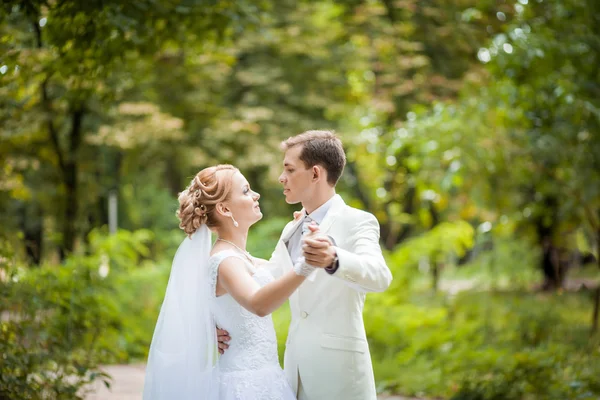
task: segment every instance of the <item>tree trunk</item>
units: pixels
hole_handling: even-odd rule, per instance
[[[177,198],[179,194],[183,189],[180,179],[181,175],[177,164],[177,157],[176,150],[173,150],[170,155],[166,162],[165,174],[166,184],[169,189],[170,193],[173,197]],[[194,172],[197,173],[198,171]]]
[[[595,289],[594,298],[594,304],[592,320],[592,327],[591,334],[594,335],[598,330],[598,320],[600,311],[600,286],[599,286]]]
[[[40,87],[41,97],[41,104],[45,114],[46,125],[52,146],[56,154],[65,190],[66,199],[64,203],[62,235],[62,242],[59,249],[59,253],[61,261],[73,250],[75,244],[77,225],[77,219],[79,203],[77,195],[78,190],[78,163],[77,154],[81,144],[83,135],[82,124],[84,113],[83,105],[77,105],[71,109],[71,128],[69,138],[69,144],[66,153],[62,150],[59,138],[59,133],[54,123],[54,113],[52,101],[49,94],[48,87],[50,76],[46,76]],[[32,26],[35,33],[36,44],[39,49],[43,48],[42,34],[37,17],[32,20]]]
[[[595,289],[594,300],[594,305],[592,319],[592,332],[591,330],[592,335],[598,331],[598,327],[600,310],[600,285]],[[599,268],[600,268],[600,229],[596,229],[596,248],[597,254],[596,261]]]
[[[543,290],[552,290],[561,288],[563,284],[562,275],[560,272],[560,260],[558,254],[558,250],[549,237],[544,237],[542,240],[542,248],[543,252],[542,261],[542,270],[544,277]]]
[[[432,264],[431,262],[432,282],[432,288],[434,292],[437,292],[439,287],[439,280],[441,267],[442,267],[438,262],[434,256]]]
[[[27,202],[25,203],[21,203],[18,209],[19,217],[19,222],[20,228],[23,233],[23,244],[24,242],[26,256],[30,264],[37,266],[41,263],[43,239],[43,214],[38,204],[34,202]]]
[[[565,275],[560,261],[559,249],[555,244],[553,239],[556,227],[552,224],[548,225],[544,223],[543,218],[540,218],[536,223],[536,227],[539,241],[542,251],[541,267],[544,277],[543,290],[554,290],[562,288]],[[546,206],[553,211],[555,203],[552,199],[546,200]]]
[[[82,108],[77,108],[71,112],[72,123],[69,138],[69,143],[68,152],[66,156],[63,173],[63,182],[65,186],[65,201],[63,233],[63,238],[62,245],[60,249],[60,258],[62,262],[73,250],[75,245],[77,231],[77,220],[79,208],[78,187],[78,178],[79,162],[77,158],[83,135],[82,126],[84,112]]]
[[[410,215],[414,215],[417,208],[416,204],[417,200],[416,198],[417,194],[416,187],[413,185],[408,188],[405,196],[404,213]],[[404,224],[401,232],[398,236],[396,244],[401,243],[409,237],[412,232],[414,224]]]
[[[374,212],[372,203],[367,194],[365,190],[361,187],[360,178],[356,167],[355,162],[348,160],[346,166],[349,175],[351,175],[354,182],[350,185],[353,190],[354,195],[359,199],[367,211],[372,213]]]

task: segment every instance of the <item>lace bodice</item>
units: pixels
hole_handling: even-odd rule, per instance
[[[210,281],[212,290],[211,307],[217,326],[228,331],[231,338],[227,351],[220,357],[219,366],[220,371],[229,371],[258,370],[279,365],[277,353],[277,340],[271,316],[260,317],[248,311],[239,304],[228,294],[216,297],[216,288],[219,266],[223,260],[229,257],[235,257],[245,262],[248,269],[257,283],[263,286],[274,279],[267,269],[256,268],[252,265],[239,253],[233,250],[226,250],[215,254],[210,258],[208,264],[210,275]]]

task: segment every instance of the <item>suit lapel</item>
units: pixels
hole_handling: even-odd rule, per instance
[[[299,218],[298,220],[294,220],[282,233],[281,240],[287,246],[289,241],[291,237],[301,224],[303,219]],[[299,212],[304,213],[304,208]]]
[[[332,203],[325,217],[319,226],[321,232],[326,233],[330,228],[339,214],[344,210],[345,204],[344,200],[338,194],[332,199]]]
[[[278,264],[279,267],[283,268],[283,271],[287,271],[293,267],[292,262],[287,247],[283,241],[279,241],[273,254],[277,256],[274,261]]]

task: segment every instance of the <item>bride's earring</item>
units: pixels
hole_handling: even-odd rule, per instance
[[[231,215],[231,218],[233,222],[234,227],[238,228],[237,227],[239,226],[238,222],[234,219],[233,215]]]

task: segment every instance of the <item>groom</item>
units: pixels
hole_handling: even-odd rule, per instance
[[[282,148],[285,152],[284,170],[279,178],[288,204],[302,203],[303,209],[294,220],[286,225],[268,264],[276,275],[289,269],[304,256],[308,264],[323,267],[316,270],[290,298],[291,320],[284,359],[284,369],[288,379],[299,400],[376,400],[376,393],[373,372],[362,316],[366,292],[382,292],[391,284],[392,276],[383,258],[379,242],[379,224],[372,214],[348,206],[336,192],[335,187],[343,171],[346,160],[341,141],[331,131],[308,131],[283,141]],[[319,238],[302,238],[308,230],[317,230],[322,234]]]

